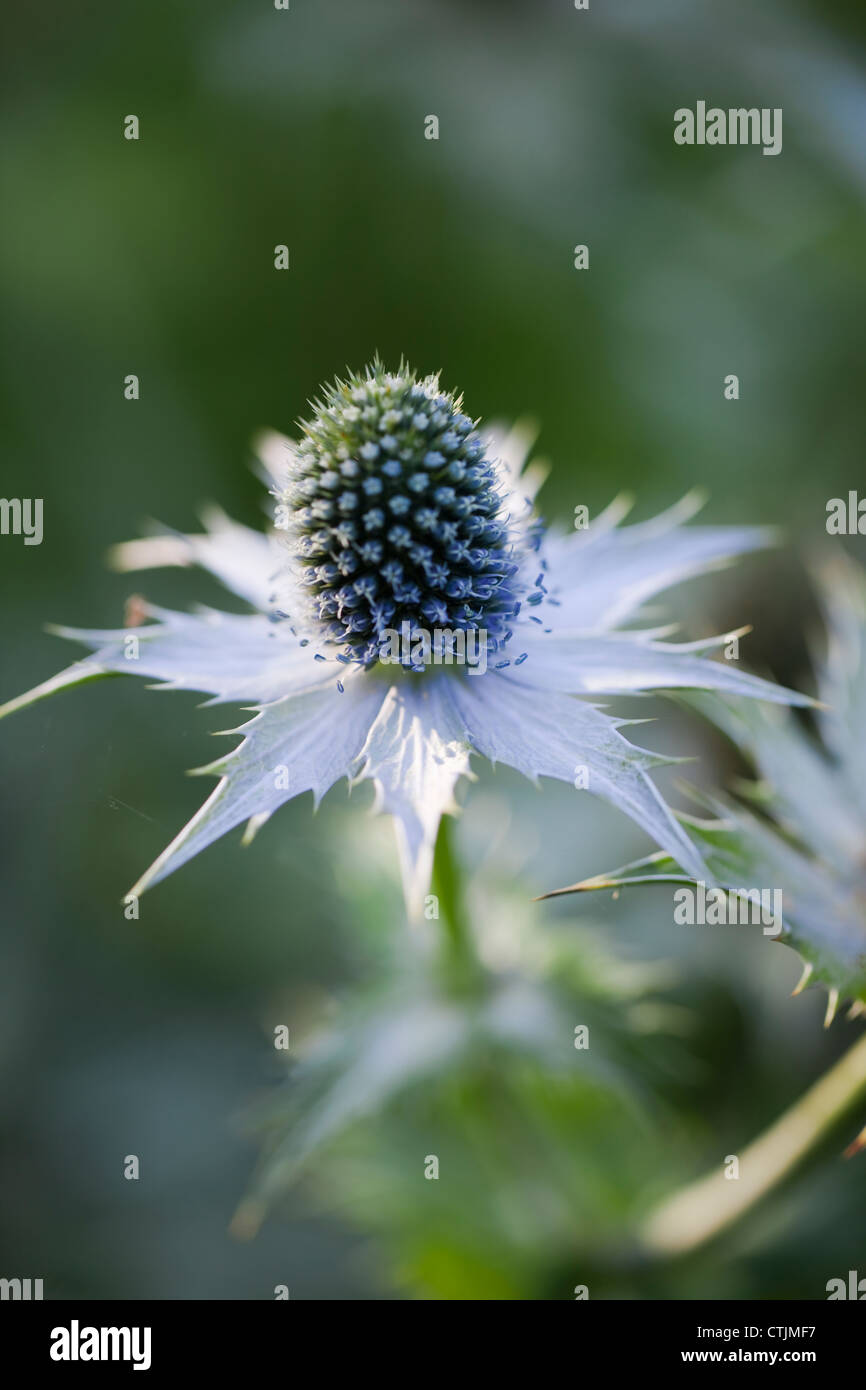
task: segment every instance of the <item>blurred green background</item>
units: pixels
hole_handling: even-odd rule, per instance
[[[8,13],[0,113],[3,495],[45,498],[44,544],[0,537],[4,605],[2,699],[44,679],[73,656],[41,624],[117,625],[132,586],[169,605],[224,600],[204,575],[156,572],[132,580],[105,571],[104,552],[151,517],[188,531],[208,499],[258,525],[264,494],[248,465],[250,437],[264,424],[288,431],[321,381],[379,354],[442,373],[475,416],[536,418],[553,469],[541,505],[567,525],[578,502],[596,510],[629,488],[643,517],[698,484],[709,491],[708,520],[784,524],[791,545],[671,597],[690,636],[753,622],[745,659],[787,681],[807,682],[812,607],[800,555],[823,537],[826,500],[862,483],[866,194],[864,12],[857,4],[597,0],[582,14],[567,0],[294,0],[286,13],[261,0],[49,3]],[[626,860],[647,847],[626,819],[559,788],[483,771],[455,838],[490,961],[522,978],[544,958],[577,1023],[594,1007],[601,1066],[608,1048],[641,1095],[549,1074],[520,1055],[440,1068],[345,1131],[248,1243],[226,1230],[257,1158],[245,1115],[281,1081],[271,1030],[287,1022],[294,1043],[375,986],[400,993],[404,927],[388,826],[360,814],[368,802],[337,787],[314,820],[308,798],[283,810],[246,852],[232,836],[144,898],[140,923],[123,919],[122,895],[196,807],[203,787],[181,774],[213,756],[208,734],[235,720],[119,680],[68,694],[2,726],[2,970],[0,974],[0,1274],[45,1278],[46,1297],[270,1298],[281,1283],[297,1298],[569,1298],[579,1282],[595,1297],[813,1297],[863,1259],[864,1165],[838,1159],[854,1122],[741,1228],[691,1260],[649,1264],[630,1253],[635,1220],[651,1202],[743,1145],[854,1039],[844,1021],[824,1034],[819,993],[791,1000],[797,960],[747,933],[732,944],[682,932],[656,897],[532,906],[531,894]],[[674,146],[673,110],[696,103],[784,108],[784,153]],[[735,772],[724,746],[668,707],[655,745],[700,756],[703,780]],[[443,1157],[439,1183],[422,1180],[425,1154]],[[574,271],[575,244],[590,246],[590,270]],[[128,1153],[140,1156],[140,1182],[121,1176]],[[740,375],[740,401],[722,397],[727,373]],[[141,400],[124,400],[126,374],[140,376]],[[273,269],[278,243],[290,246],[291,270]],[[126,115],[139,116],[140,140],[122,138]],[[424,140],[426,115],[439,116],[440,140]],[[622,1037],[633,1009],[639,1039]]]

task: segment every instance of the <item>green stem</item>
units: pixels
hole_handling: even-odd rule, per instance
[[[728,1179],[721,1167],[667,1199],[652,1212],[640,1231],[642,1247],[656,1254],[684,1254],[709,1241],[741,1217],[786,1176],[866,1090],[866,1032],[847,1053],[787,1111],[739,1155],[739,1178]]]
[[[432,888],[438,899],[440,925],[443,929],[444,963],[448,975],[454,980],[466,983],[476,975],[478,964],[471,932],[465,912],[461,881],[461,871],[453,849],[452,817],[444,816],[440,824],[434,854]]]

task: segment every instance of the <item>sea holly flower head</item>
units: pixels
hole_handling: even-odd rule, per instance
[[[257,713],[239,729],[241,744],[203,770],[220,777],[214,793],[130,891],[136,895],[244,821],[248,840],[286,800],[310,790],[316,803],[340,777],[374,782],[377,807],[395,818],[408,910],[418,916],[428,888],[437,829],[474,754],[514,767],[530,778],[553,777],[588,790],[621,808],[693,873],[707,872],[701,853],[662,799],[649,774],[666,760],[632,744],[592,697],[694,687],[801,704],[803,698],[707,656],[724,639],[673,644],[657,629],[621,627],[656,593],[769,541],[761,527],[689,527],[697,502],[693,497],[650,521],[622,528],[627,506],[617,501],[586,529],[545,533],[533,509],[540,473],[526,464],[526,435],[479,429],[433,378],[419,379],[404,367],[390,374],[379,363],[324,390],[295,442],[268,434],[260,447],[276,496],[275,527],[264,536],[212,512],[203,535],[164,534],[117,548],[114,561],[125,570],[168,564],[201,564],[251,607],[247,614],[175,611],[140,605],[145,624],[109,631],[58,629],[93,654],[0,709],[5,715],[68,686],[116,673],[145,675],[165,688],[203,690],[213,703],[252,705]],[[409,649],[392,650],[394,630],[408,633]]]
[[[501,472],[485,441],[453,395],[441,392],[436,376],[420,381],[404,367],[392,374],[377,363],[367,374],[353,375],[326,388],[311,417],[302,423],[300,442],[292,457],[287,485],[280,494],[278,514],[293,542],[300,584],[310,599],[310,612],[328,641],[365,666],[391,658],[392,633],[410,633],[396,662],[421,670],[430,664],[431,644],[412,638],[432,630],[449,635],[440,647],[453,652],[456,633],[482,632],[486,649],[496,652],[510,641],[523,598],[538,601],[543,590],[527,593],[520,575],[539,539],[529,527],[517,528],[506,509]]]
[[[797,950],[805,965],[796,992],[819,981],[828,988],[826,1022],[832,1021],[840,999],[851,999],[854,1014],[866,1008],[866,573],[851,560],[838,556],[818,568],[815,576],[827,628],[825,651],[817,664],[818,701],[811,728],[791,711],[717,693],[690,693],[687,701],[727,734],[755,768],[755,782],[739,784],[740,796],[695,796],[714,818],[681,817],[718,886],[746,901],[745,893],[775,893],[781,906],[779,929],[765,933]],[[660,853],[557,892],[566,893],[651,883],[694,884],[695,879],[674,856]]]

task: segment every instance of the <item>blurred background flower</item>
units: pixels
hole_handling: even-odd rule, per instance
[[[257,525],[262,489],[242,463],[256,428],[291,429],[318,383],[375,352],[437,370],[486,418],[534,414],[555,469],[541,497],[545,514],[565,521],[631,487],[646,517],[697,484],[710,490],[707,522],[783,523],[797,542],[824,535],[825,503],[858,484],[863,423],[864,201],[862,7],[630,1],[577,13],[569,3],[296,0],[289,11],[210,0],[113,6],[97,1],[18,10],[7,22],[1,143],[4,495],[45,498],[43,545],[1,537],[5,695],[37,683],[51,667],[42,621],[117,626],[130,580],[105,577],[102,553],[151,515],[195,531],[202,497]],[[569,1297],[580,1282],[596,1297],[822,1297],[826,1280],[862,1263],[863,1169],[837,1157],[850,1125],[742,1228],[686,1260],[650,1263],[634,1254],[633,1225],[658,1196],[736,1151],[846,1048],[854,1025],[823,1031],[819,992],[791,1000],[798,961],[751,933],[684,933],[655,897],[529,906],[531,894],[647,852],[648,842],[613,812],[549,783],[538,793],[507,772],[485,773],[457,831],[456,857],[474,870],[468,909],[489,972],[537,985],[578,1025],[592,1006],[593,1068],[625,1062],[626,1088],[594,1084],[567,1034],[565,1077],[526,1046],[446,1060],[342,1129],[315,1171],[301,1169],[254,1242],[237,1242],[227,1230],[258,1153],[244,1120],[253,1095],[280,1095],[272,1029],[286,1023],[295,1049],[381,988],[404,991],[404,928],[387,827],[353,813],[338,790],[311,824],[308,804],[292,805],[243,858],[214,849],[143,901],[140,922],[125,921],[121,896],[197,803],[201,788],[176,772],[205,762],[226,713],[182,718],[130,681],[23,713],[0,744],[4,791],[0,1162],[2,1273],[45,1278],[47,1296],[268,1298],[284,1283],[294,1297]],[[804,681],[814,604],[793,549],[693,583],[676,601],[690,638],[753,622],[743,659],[790,685]],[[673,110],[696,100],[784,108],[784,153],[674,146]],[[742,769],[723,739],[667,719],[641,737],[664,753],[698,752],[702,786]],[[220,601],[199,576],[153,573],[141,584],[150,602]],[[122,1178],[128,1153],[142,1160],[138,1183]],[[422,1176],[428,1153],[443,1161],[438,1183]],[[740,375],[740,400],[724,400],[723,378]],[[589,245],[590,270],[574,270],[574,245]],[[140,140],[122,138],[126,114],[140,117]],[[290,270],[274,270],[275,245],[290,247]],[[123,399],[127,374],[140,377],[140,400]],[[429,113],[440,117],[440,140],[423,139]]]

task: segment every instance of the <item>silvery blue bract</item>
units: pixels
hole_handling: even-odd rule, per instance
[[[681,817],[716,882],[733,892],[746,888],[778,893],[782,906],[782,929],[777,938],[797,949],[806,965],[798,991],[812,978],[828,986],[827,1022],[833,1019],[840,996],[866,1002],[866,575],[851,561],[840,556],[817,572],[817,580],[827,627],[827,648],[817,670],[820,704],[815,713],[816,727],[810,731],[793,712],[719,694],[691,694],[687,700],[727,733],[755,766],[759,779],[750,789],[752,806],[730,798],[702,798],[718,818],[712,821]],[[694,878],[678,855],[658,854],[561,891],[580,891],[652,882],[689,883]]]

